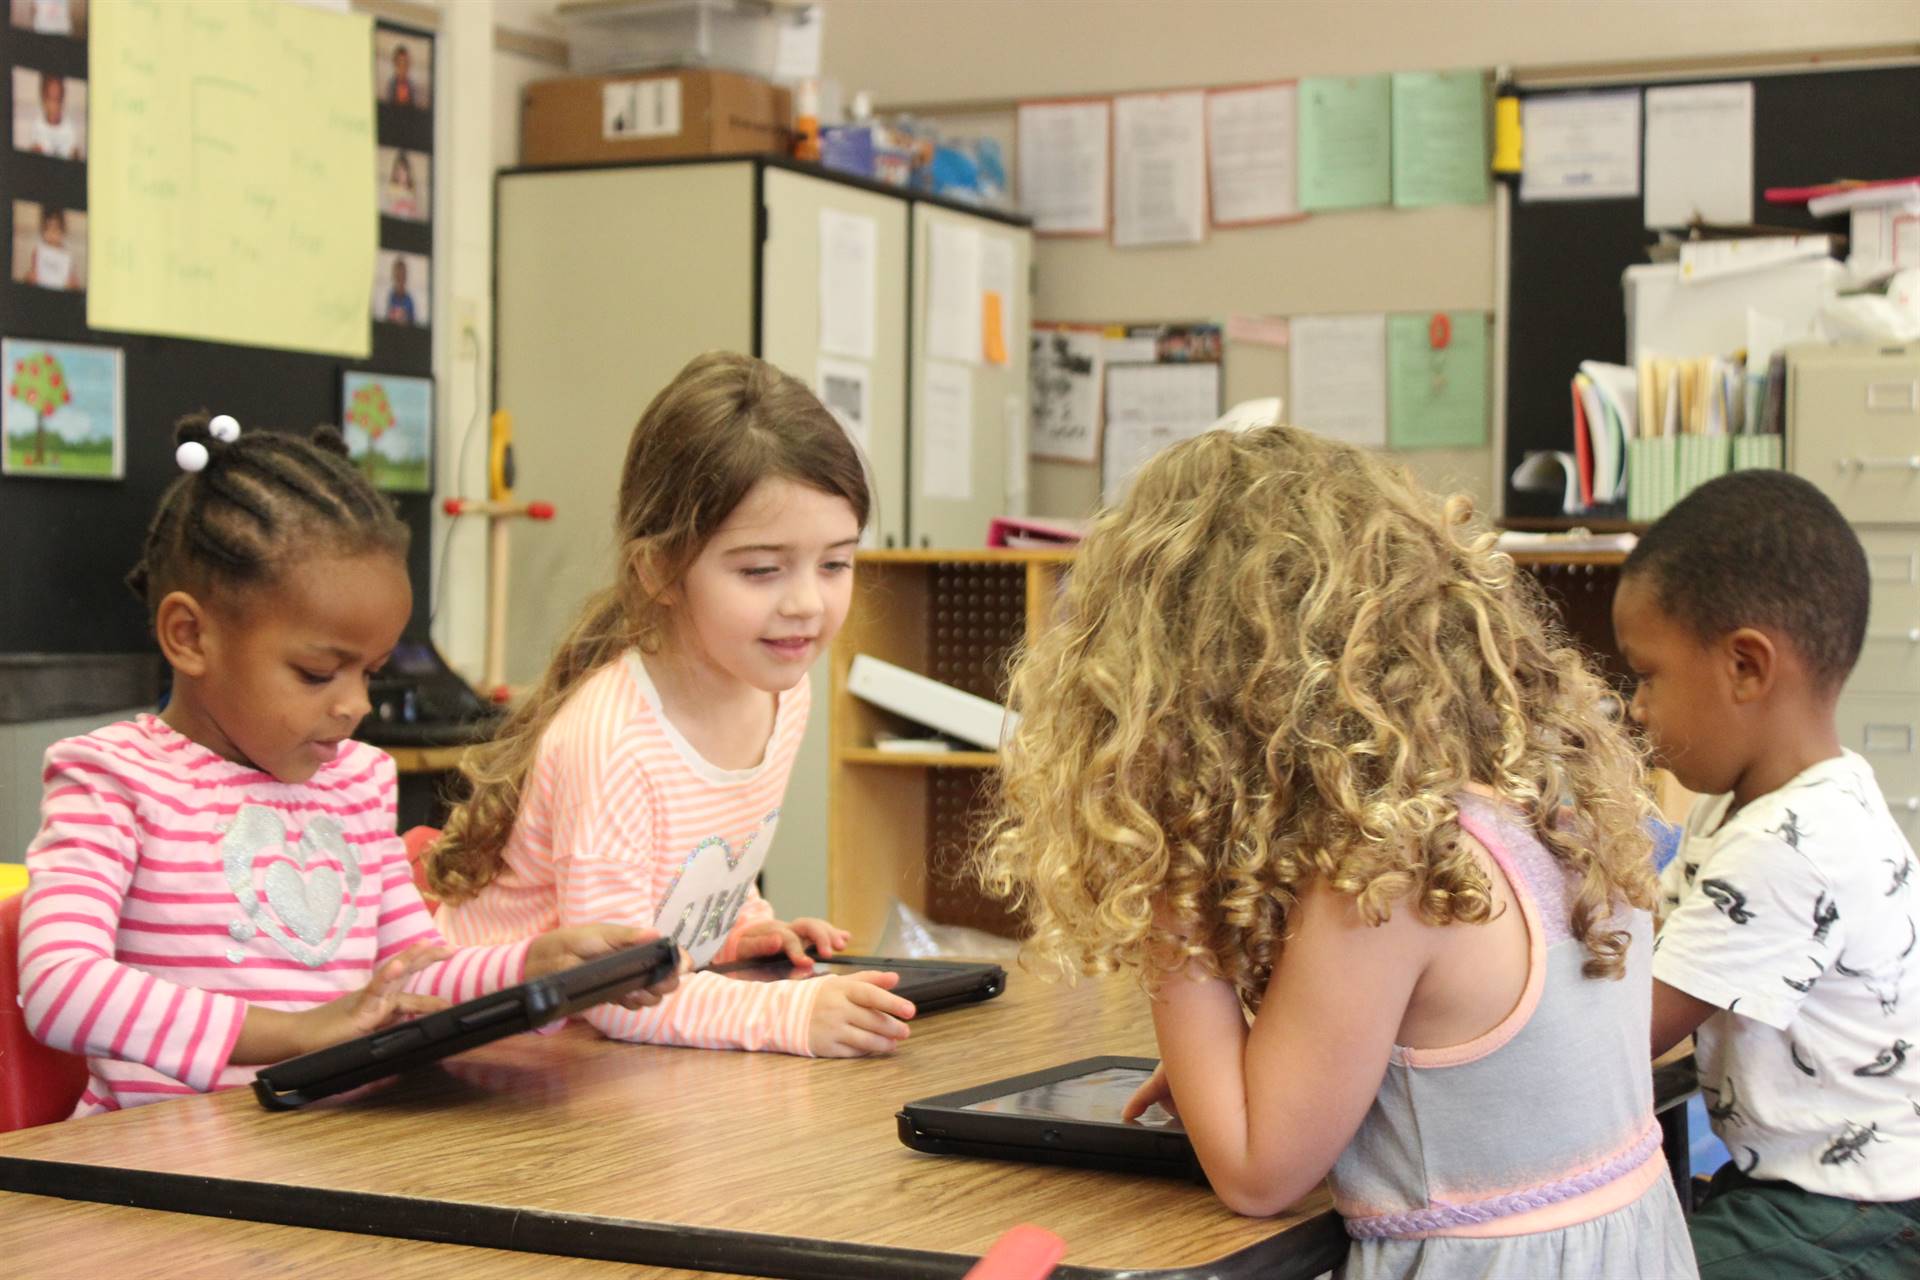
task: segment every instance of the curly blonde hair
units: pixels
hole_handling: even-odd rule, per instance
[[[1011,698],[1022,717],[1003,754],[998,811],[974,859],[982,884],[1026,913],[1031,959],[1065,974],[1136,969],[1147,982],[1192,960],[1233,984],[1246,1008],[1255,1010],[1287,936],[1289,911],[1317,880],[1355,899],[1363,920],[1378,925],[1404,902],[1432,924],[1485,922],[1494,906],[1489,877],[1461,837],[1455,797],[1471,783],[1491,787],[1572,875],[1571,933],[1588,949],[1587,976],[1621,976],[1628,939],[1614,914],[1622,902],[1645,908],[1653,901],[1644,768],[1625,728],[1607,714],[1609,692],[1555,628],[1535,585],[1473,525],[1469,499],[1439,500],[1378,456],[1285,426],[1237,434],[1216,430],[1163,452],[1142,470],[1124,501],[1098,518],[1074,563],[1060,618],[1015,665]],[[1156,912],[1167,912],[1187,936],[1156,926]]]

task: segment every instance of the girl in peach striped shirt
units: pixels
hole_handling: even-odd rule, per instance
[[[845,431],[803,384],[757,359],[716,352],[694,359],[650,404],[633,433],[622,474],[617,524],[621,570],[615,583],[590,599],[535,689],[491,745],[468,755],[470,794],[430,856],[430,884],[442,900],[437,923],[451,941],[495,945],[574,921],[610,918],[673,936],[696,964],[784,953],[805,968],[807,944],[824,956],[845,947],[849,935],[819,919],[779,920],[755,890],[808,712],[808,670],[842,624],[850,601],[853,552],[869,511],[869,495],[860,457]],[[776,983],[740,982],[697,971],[683,978],[677,995],[648,1010],[590,1010],[586,1019],[611,1038],[713,1048],[768,1049],[818,1057],[887,1053],[907,1036],[913,1005],[892,992],[897,974],[867,973]]]

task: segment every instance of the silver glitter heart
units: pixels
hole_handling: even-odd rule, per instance
[[[248,919],[231,923],[228,932],[238,941],[248,941],[256,928],[301,963],[316,969],[330,961],[352,929],[357,915],[356,896],[363,878],[357,848],[347,842],[338,821],[324,815],[312,819],[289,863],[281,815],[259,805],[242,805],[221,842],[222,863],[229,887]],[[329,855],[341,870],[335,870],[322,855]]]

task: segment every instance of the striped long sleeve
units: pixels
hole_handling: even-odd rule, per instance
[[[774,728],[759,766],[723,771],[705,760],[666,720],[640,658],[632,653],[587,677],[547,726],[499,876],[471,901],[441,906],[436,920],[449,938],[459,942],[497,942],[565,924],[612,921],[656,929],[680,943],[700,966],[733,955],[741,930],[774,914],[752,885],[775,833],[781,799],[806,720],[808,684],[780,695]],[[812,1010],[820,988],[816,982],[750,983],[694,972],[655,1007],[634,1011],[602,1005],[583,1016],[610,1038],[711,1048],[768,1049],[806,1055]]]
[[[218,757],[149,716],[56,744],[46,755],[41,828],[28,853],[29,886],[23,908],[19,959],[23,1009],[31,1032],[49,1045],[89,1057],[91,1076],[81,1114],[246,1083],[254,1071],[228,1062],[250,1004],[298,1012],[363,987],[379,962],[409,946],[441,940],[411,881],[404,850],[394,833],[393,762],[373,749],[352,743],[306,784],[290,785]],[[467,950],[414,976],[408,987],[458,1001],[521,980],[527,943]]]

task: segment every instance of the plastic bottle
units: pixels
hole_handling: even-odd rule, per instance
[[[793,148],[794,158],[804,161],[818,163],[821,158],[821,133],[819,117],[819,87],[816,80],[810,78],[800,81],[796,96],[796,132]]]

